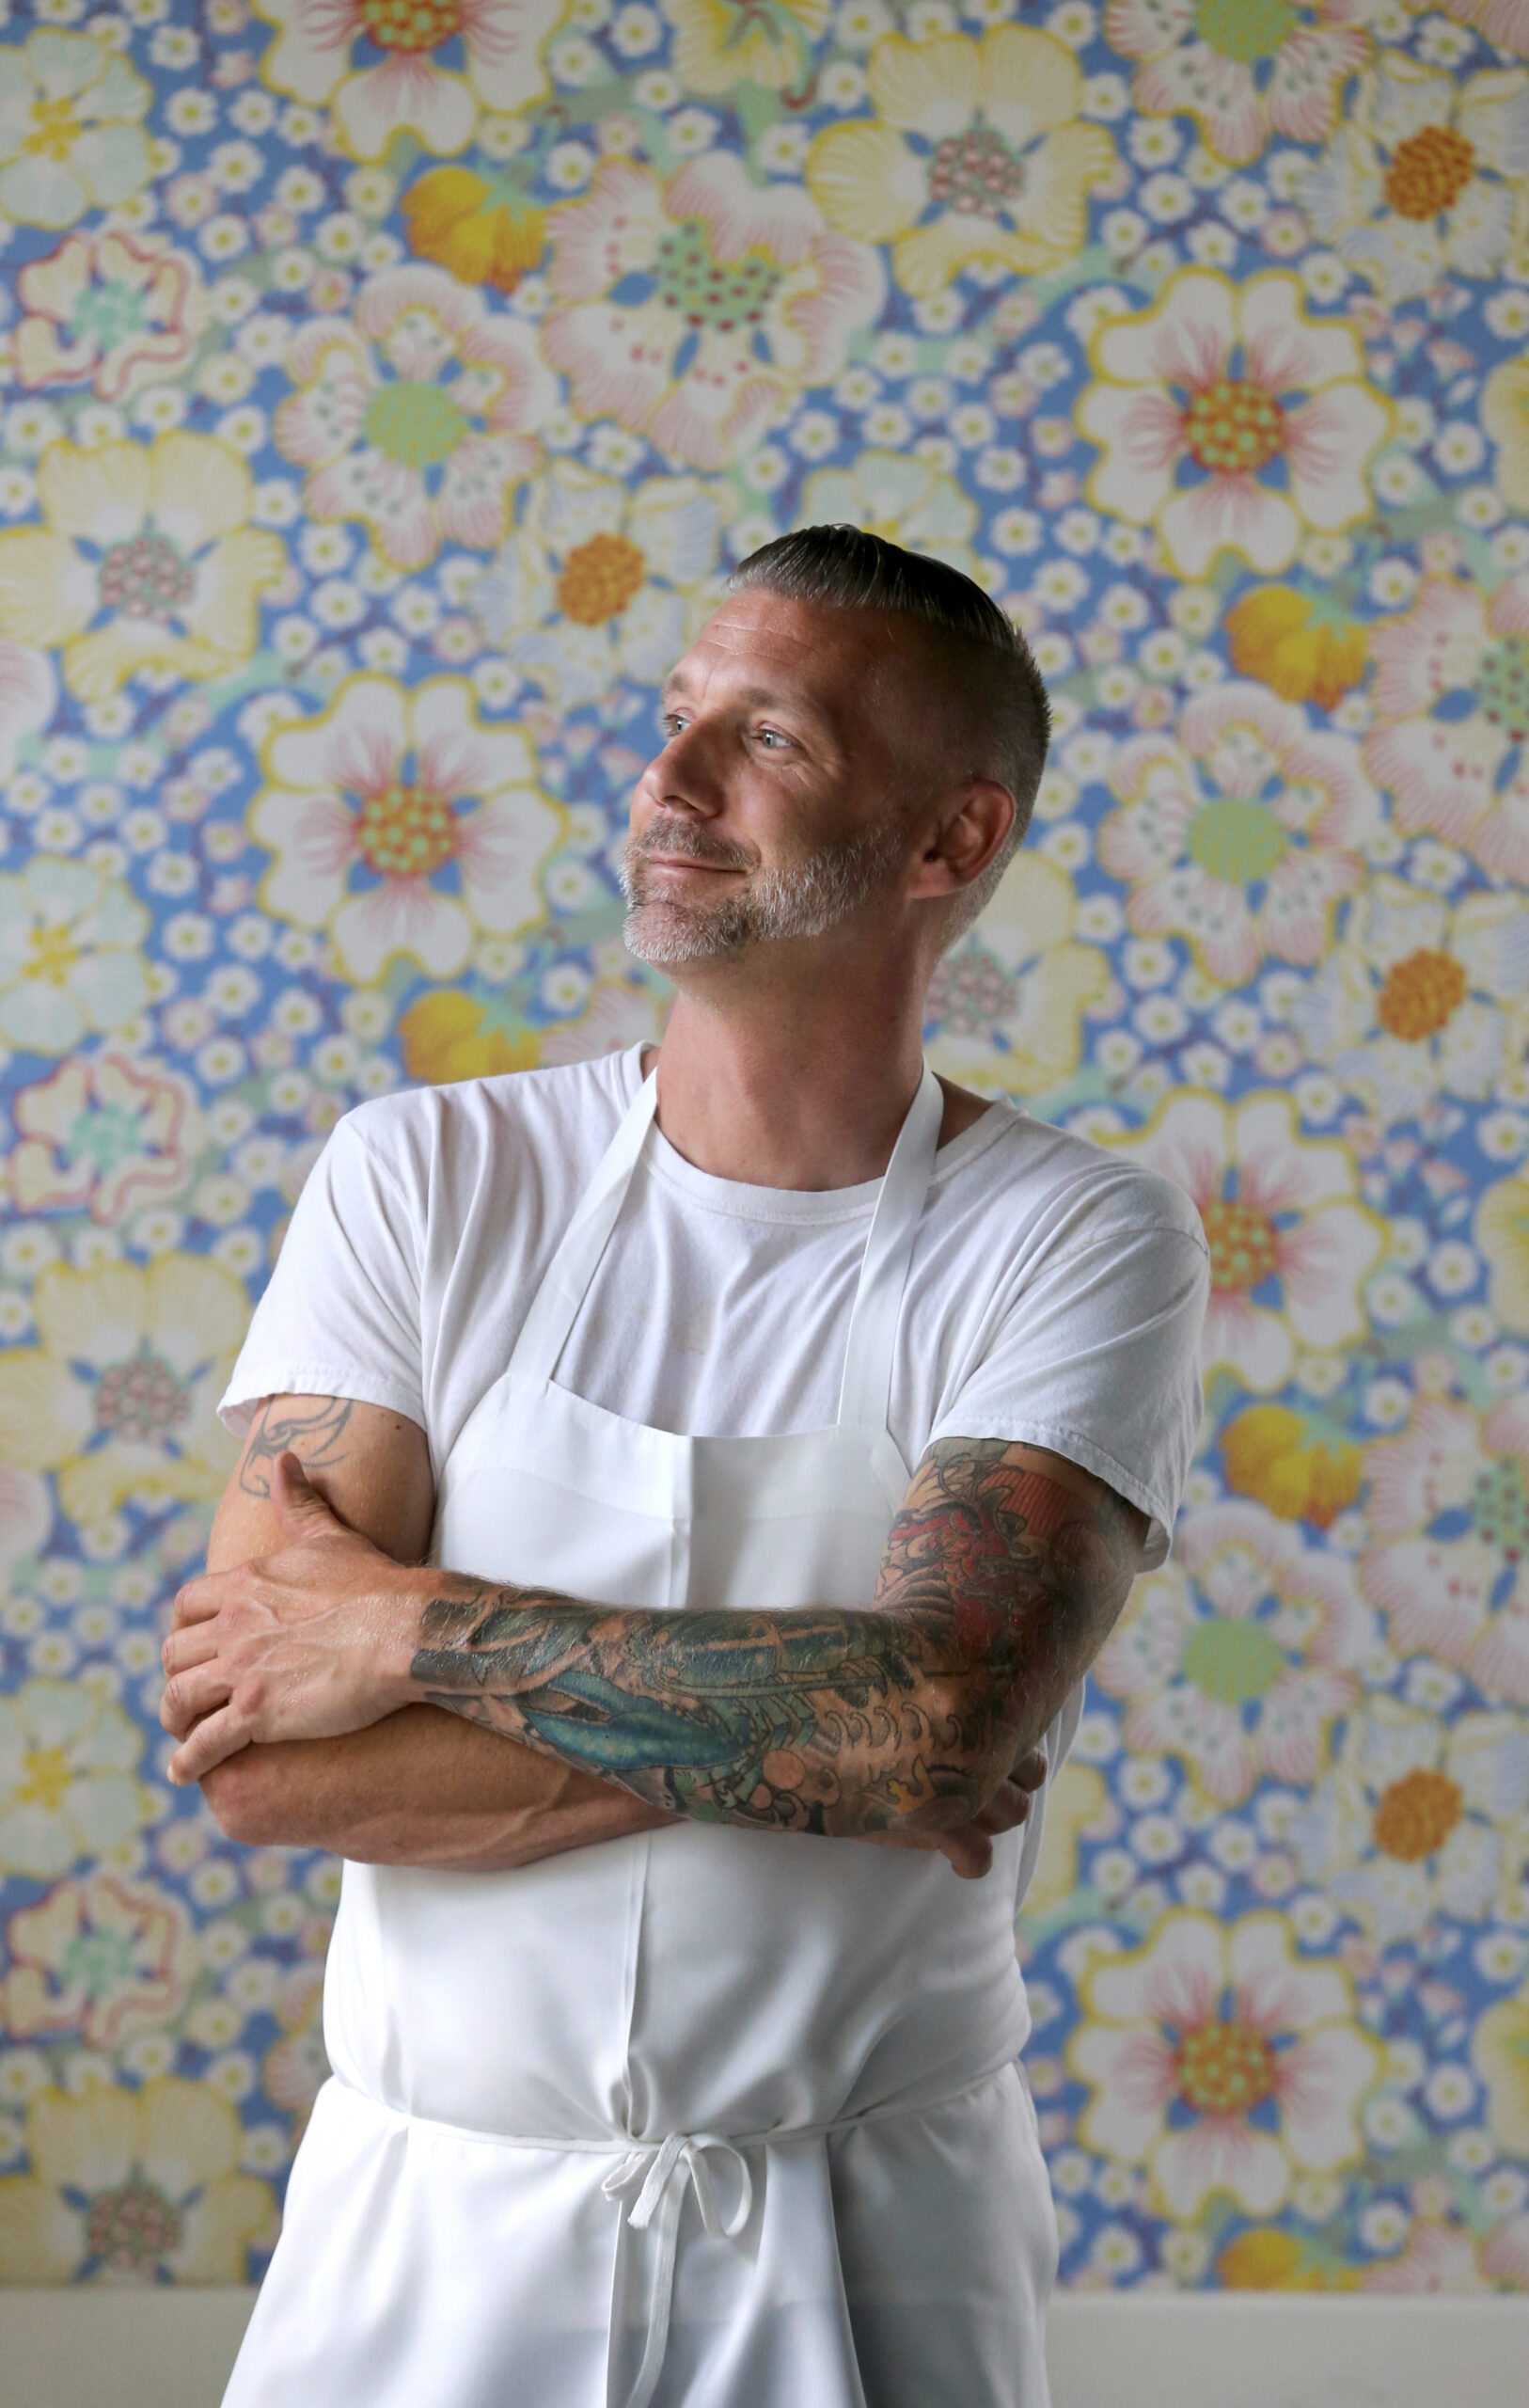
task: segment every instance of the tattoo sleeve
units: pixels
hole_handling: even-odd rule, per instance
[[[446,1574],[424,1613],[411,1673],[418,1696],[589,1770],[672,1813],[744,1827],[855,1836],[900,1828],[957,1829],[979,1812],[1019,1754],[1040,1737],[1111,1628],[1134,1574],[1145,1519],[1096,1481],[1080,1488],[1050,1477],[1037,1450],[999,1441],[954,1440],[937,1443],[922,1464],[887,1542],[875,1597],[865,1608],[630,1610]]]
[[[238,1474],[240,1487],[246,1495],[262,1499],[269,1498],[271,1466],[286,1450],[295,1451],[307,1471],[331,1468],[345,1458],[344,1434],[353,1411],[353,1401],[341,1398],[316,1398],[309,1404],[294,1405],[291,1400],[269,1398],[260,1404],[249,1430]]]

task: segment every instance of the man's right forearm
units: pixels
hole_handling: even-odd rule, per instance
[[[249,1845],[323,1847],[356,1861],[484,1871],[510,1869],[593,1843],[666,1826],[675,1818],[616,1787],[432,1706],[416,1704],[346,1737],[246,1748],[215,1766],[201,1784],[214,1814],[229,1836]]]

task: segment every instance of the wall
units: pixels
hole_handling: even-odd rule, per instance
[[[0,455],[0,1018],[9,1113],[0,1291],[3,1546],[0,2280],[239,2283],[262,2266],[292,2145],[323,2069],[317,2005],[336,1866],[231,1846],[161,1775],[156,1640],[231,1458],[212,1408],[307,1167],[347,1105],[402,1084],[570,1060],[659,1030],[665,990],[623,955],[612,864],[626,790],[654,738],[654,687],[742,553],[793,522],[851,518],[960,563],[1030,629],[1057,703],[1058,741],[1021,866],[936,982],[928,1040],[938,1067],[1168,1170],[1195,1195],[1215,1258],[1204,1441],[1171,1564],[1144,1580],[1104,1659],[1024,1930],[1037,2028],[1030,2058],[1074,2286],[1427,2290],[1529,2284],[1529,929],[1515,885],[1529,869],[1529,7],[1524,0],[1122,0],[1046,8],[811,0],[213,0],[204,8],[55,0],[0,27],[7,394]]]

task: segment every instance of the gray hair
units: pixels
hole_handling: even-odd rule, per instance
[[[729,593],[764,590],[796,601],[830,608],[879,611],[916,621],[928,631],[928,673],[968,775],[990,777],[1013,795],[1016,817],[1007,839],[980,878],[957,896],[946,914],[944,946],[954,943],[991,899],[1028,827],[1047,755],[1051,721],[1047,691],[1022,632],[974,581],[945,562],[912,552],[846,523],[799,529],[758,548],[742,562],[729,580]]]

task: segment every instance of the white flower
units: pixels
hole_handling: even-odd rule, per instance
[[[466,681],[449,676],[429,680],[411,691],[384,677],[349,678],[319,719],[280,726],[262,748],[267,782],[250,809],[250,831],[276,856],[261,888],[267,909],[304,928],[327,927],[346,975],[366,983],[378,978],[395,953],[410,953],[433,978],[450,976],[465,967],[477,934],[508,935],[529,925],[542,911],[537,867],[562,837],[562,816],[537,786],[535,755],[518,730],[481,726]]]
[[[100,1856],[128,1839],[158,1810],[155,1795],[135,1775],[145,1744],[144,1735],[115,1702],[86,1683],[33,1678],[0,1702],[0,1869],[44,1880],[59,1877],[81,1858]]]
[[[354,158],[370,161],[383,158],[397,134],[413,135],[427,151],[448,156],[466,149],[484,113],[513,115],[547,91],[544,45],[563,14],[564,0],[256,0],[257,14],[280,28],[262,61],[262,73],[272,87],[313,107],[329,109],[341,142]],[[355,66],[351,55],[359,41],[384,55],[377,63]],[[463,67],[442,63],[435,54],[444,50],[453,56],[460,42]]]
[[[140,949],[150,918],[125,886],[87,863],[41,854],[18,875],[0,877],[0,1038],[12,1046],[42,1054],[66,1054],[88,1035],[120,1027],[145,1007],[149,995],[147,968]]]
[[[1155,2204],[1177,2222],[1192,2220],[1213,2194],[1227,2194],[1248,2215],[1268,2216],[1285,2203],[1299,2174],[1329,2171],[1363,2157],[1357,2105],[1381,2070],[1382,2051],[1356,2025],[1348,1974],[1336,1961],[1299,1958],[1286,1917],[1260,1912],[1225,1926],[1196,1911],[1168,1913],[1146,1946],[1131,1956],[1099,1961],[1080,1980],[1085,2020],[1067,2046],[1068,2064],[1093,2091],[1079,2126],[1083,2143],[1122,2162],[1147,2166]]]

